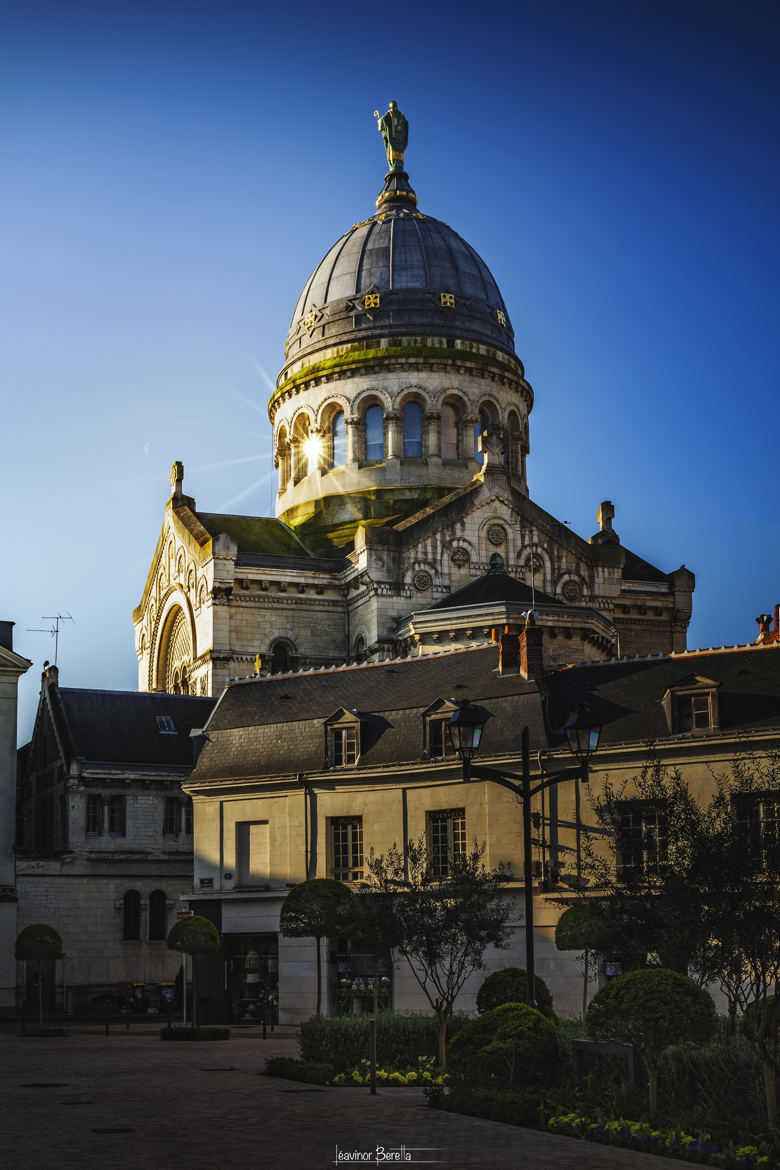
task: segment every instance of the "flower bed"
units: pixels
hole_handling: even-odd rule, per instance
[[[752,1145],[720,1145],[704,1137],[698,1137],[676,1129],[654,1129],[646,1122],[626,1120],[595,1121],[574,1112],[550,1117],[546,1128],[551,1132],[595,1142],[654,1153],[731,1170],[752,1170],[757,1167],[763,1170],[773,1170],[777,1163],[767,1147]]]

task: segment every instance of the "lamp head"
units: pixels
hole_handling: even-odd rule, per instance
[[[468,700],[458,702],[458,709],[452,716],[448,722],[449,731],[453,747],[461,760],[471,760],[481,745],[482,733],[487,721],[493,714],[486,709],[475,705]]]
[[[586,765],[598,748],[601,729],[601,724],[597,722],[591,709],[585,704],[579,704],[576,710],[571,713],[563,729],[566,735],[570,751],[581,765]]]

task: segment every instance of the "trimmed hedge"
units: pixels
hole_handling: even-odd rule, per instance
[[[300,1057],[304,1062],[331,1063],[337,1072],[347,1071],[359,1065],[362,1060],[368,1057],[369,1045],[369,1019],[365,1016],[350,1016],[331,1018],[314,1016],[300,1024],[298,1041]],[[438,1058],[438,1022],[435,1016],[420,1014],[403,1015],[389,1012],[376,1016],[377,1064],[388,1069],[416,1068],[420,1057]],[[464,1018],[456,1015],[448,1021],[448,1040],[463,1026]]]
[[[200,1027],[184,1027],[178,1026],[161,1028],[159,1034],[161,1040],[190,1042],[195,1041],[211,1041],[226,1040],[230,1038],[230,1032],[229,1028],[204,1026]]]
[[[315,1084],[325,1085],[329,1084],[335,1074],[335,1070],[332,1064],[299,1061],[289,1057],[272,1057],[267,1059],[264,1074],[273,1077]]]
[[[445,1088],[437,1087],[424,1090],[429,1106],[447,1111],[525,1127],[539,1127],[543,1122],[543,1105],[539,1092],[526,1089],[507,1090],[461,1085],[451,1085]]]

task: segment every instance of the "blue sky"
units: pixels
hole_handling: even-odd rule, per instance
[[[266,405],[297,296],[312,267],[348,226],[372,213],[385,158],[371,112],[394,97],[411,122],[406,162],[423,210],[449,223],[481,253],[499,282],[514,325],[517,348],[535,393],[528,475],[532,498],[586,537],[595,531],[597,504],[610,497],[623,543],[668,571],[684,563],[698,575],[689,646],[751,641],[755,616],[780,600],[776,455],[780,169],[780,9],[774,0],[558,0],[476,5],[351,6],[299,3],[270,13],[260,2],[26,3],[3,5],[0,45],[4,177],[1,186],[0,359],[3,440],[0,473],[5,529],[0,618],[16,621],[15,648],[35,662],[21,688],[20,743],[29,737],[43,660],[54,655],[42,616],[69,611],[58,650],[62,685],[134,689],[138,682],[131,621],[155,547],[174,458],[185,462],[185,488],[204,510],[270,514],[275,493]]]

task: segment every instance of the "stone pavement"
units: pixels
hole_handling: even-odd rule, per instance
[[[322,1088],[260,1076],[266,1055],[296,1055],[294,1030],[282,1028],[264,1042],[254,1030],[235,1030],[229,1041],[192,1044],[160,1042],[156,1029],[117,1030],[106,1038],[100,1028],[85,1026],[64,1039],[0,1035],[0,1162],[4,1170],[94,1170],[322,1170],[337,1165],[337,1153],[371,1152],[370,1166],[394,1164],[376,1160],[376,1147],[407,1150],[414,1159],[399,1164],[435,1164],[442,1170],[563,1170],[681,1170],[688,1164],[428,1109],[420,1089],[379,1089],[373,1098],[367,1089]]]

